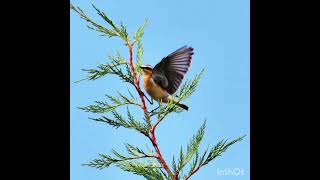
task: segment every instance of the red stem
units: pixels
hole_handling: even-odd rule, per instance
[[[174,180],[178,179],[173,175],[173,174],[167,164],[162,155],[157,143],[155,133],[155,126],[153,126],[150,131],[151,133],[151,137],[148,138],[151,140],[152,144],[154,147],[157,153],[157,157],[159,160],[159,161],[168,174],[169,176],[173,177]]]
[[[147,115],[148,117],[148,113],[144,98],[143,94],[140,87],[139,78],[138,80],[137,75],[133,64],[132,49],[132,45],[129,41],[128,39],[127,42],[129,50],[130,56],[129,62],[130,66],[130,67],[134,77],[134,83],[136,87],[142,102],[142,105],[141,106],[146,116]]]
[[[132,49],[133,44],[131,44],[129,40],[127,40],[127,44],[129,49],[130,57],[129,61],[130,67],[134,77],[134,85],[135,85],[141,99],[142,103],[141,107],[148,119],[149,117],[150,119],[147,109],[144,98],[144,96],[141,90],[139,80],[137,77],[137,75],[133,64]],[[169,176],[173,177],[174,179],[175,180],[177,179],[173,174],[167,164],[162,155],[157,143],[155,133],[154,134],[155,128],[158,124],[158,123],[154,126],[151,125],[150,129],[151,135],[147,134],[147,135],[155,149],[157,153],[156,157],[159,161],[163,168],[165,169]]]

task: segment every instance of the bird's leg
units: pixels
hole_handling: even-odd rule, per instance
[[[161,107],[162,107],[162,99],[160,99],[160,101],[157,108],[156,108],[149,112],[150,113],[153,115],[158,113],[153,112],[155,111]]]
[[[152,97],[150,102],[149,98],[144,94],[146,93],[143,93],[140,89],[139,93],[141,93],[148,101],[152,106],[153,104],[153,100]]]
[[[134,86],[138,92],[140,94],[138,95],[143,95],[148,101],[152,106],[153,104],[153,99],[151,102],[146,95],[145,96],[144,92],[142,92],[134,83]]]
[[[151,97],[151,101],[149,100],[147,96],[143,93],[144,96],[152,106],[153,104],[153,99]]]
[[[156,112],[157,108],[158,110],[160,106],[159,106],[148,113],[151,113],[149,114],[154,113],[155,110]]]

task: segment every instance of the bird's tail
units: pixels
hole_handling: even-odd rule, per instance
[[[189,108],[189,107],[183,104],[178,103],[177,106],[178,106],[186,110],[187,112]]]
[[[186,105],[179,103],[178,102],[174,100],[169,96],[168,96],[170,99],[167,100],[172,100],[173,103],[187,111],[188,111],[189,107]]]

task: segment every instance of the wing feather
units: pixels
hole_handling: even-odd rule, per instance
[[[171,95],[176,92],[182,81],[185,74],[188,70],[190,66],[193,53],[193,48],[191,47],[183,46],[175,51],[164,58],[154,67],[153,71],[153,75],[152,77],[154,81],[167,91]]]

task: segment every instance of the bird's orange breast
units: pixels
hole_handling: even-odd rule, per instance
[[[151,77],[151,75],[149,76],[143,76],[143,84],[145,89],[150,96],[154,99],[158,101],[159,101],[161,98],[163,102],[166,102],[168,97],[168,93],[165,90],[155,83]]]

